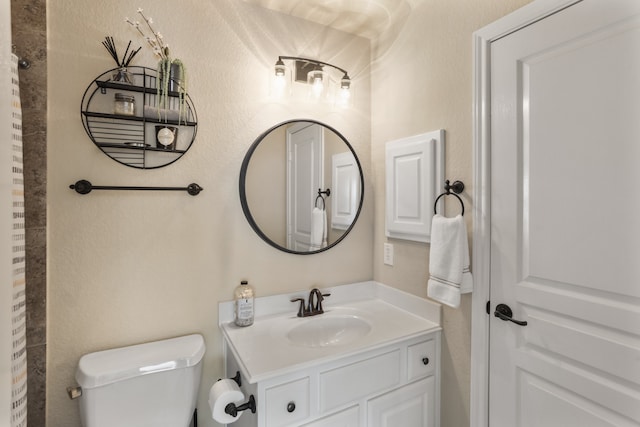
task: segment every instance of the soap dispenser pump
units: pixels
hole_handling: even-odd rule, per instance
[[[239,326],[249,326],[253,324],[254,320],[254,289],[247,283],[249,282],[244,279],[235,291],[235,302],[234,304],[235,324]]]

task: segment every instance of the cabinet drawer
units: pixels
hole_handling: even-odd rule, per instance
[[[400,381],[401,361],[400,350],[396,349],[390,352],[332,370],[320,373],[320,407],[323,412],[331,410],[340,406],[398,385]]]
[[[436,360],[435,361],[436,353],[435,355],[436,345],[434,340],[430,340],[412,345],[408,347],[408,380],[411,381],[428,375],[434,372]]]
[[[338,413],[328,416],[304,425],[303,427],[359,427],[359,406],[355,406]]]
[[[273,427],[291,425],[310,416],[310,379],[307,377],[284,384],[265,389],[265,399],[266,425]]]

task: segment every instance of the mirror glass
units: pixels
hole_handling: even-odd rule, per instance
[[[240,197],[244,213],[251,226],[262,239],[277,249],[296,254],[310,254],[324,251],[338,244],[348,233],[356,222],[362,206],[364,185],[362,169],[353,148],[341,134],[329,126],[313,120],[293,120],[276,125],[259,136],[247,152],[243,162],[240,177]]]

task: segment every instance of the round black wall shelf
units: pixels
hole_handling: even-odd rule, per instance
[[[83,95],[81,106],[81,116],[85,130],[96,146],[108,156],[120,163],[134,168],[151,169],[166,166],[176,161],[185,154],[194,142],[197,131],[197,115],[190,96],[182,91],[167,91],[165,96],[156,88],[157,74],[151,67],[127,67],[126,74],[117,69],[110,70],[95,78]],[[179,82],[172,80],[170,87],[180,87]]]

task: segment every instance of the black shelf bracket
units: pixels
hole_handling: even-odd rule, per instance
[[[90,182],[86,180],[79,180],[74,184],[72,184],[68,187],[78,193],[83,195],[88,194],[93,190],[130,190],[153,191],[184,191],[193,196],[197,195],[204,189],[196,183],[192,183],[185,187],[153,187],[131,186],[95,186]]]

